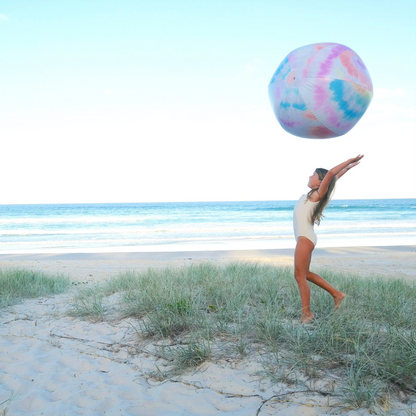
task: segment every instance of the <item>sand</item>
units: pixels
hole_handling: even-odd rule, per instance
[[[52,273],[63,273],[78,281],[97,281],[105,279],[127,270],[138,270],[150,267],[177,267],[207,261],[222,263],[237,261],[255,262],[292,267],[294,250],[290,249],[266,250],[207,251],[160,252],[100,253],[48,254],[0,254],[0,268],[21,267],[45,271]],[[311,269],[322,269],[327,268],[345,272],[351,272],[366,276],[376,275],[387,276],[393,275],[405,279],[414,279],[416,275],[416,246],[390,246],[386,247],[357,247],[335,248],[318,248],[314,250]]]
[[[158,369],[162,372],[166,363],[157,355],[157,345],[138,343],[134,329],[128,320],[99,323],[94,323],[69,317],[65,313],[71,294],[29,300],[0,311],[0,403],[15,395],[8,407],[8,415],[58,416],[88,415],[147,416],[212,415],[253,416],[257,415],[302,416],[343,414],[351,416],[369,415],[369,411],[344,408],[334,399],[324,395],[326,380],[313,381],[302,386],[271,385],[257,373],[263,369],[256,357],[251,356],[241,360],[230,360],[206,363],[196,371],[190,371],[179,377],[158,381]],[[115,275],[121,271],[151,267],[175,267],[197,262],[208,261],[219,263],[235,261],[252,261],[292,267],[294,250],[262,250],[258,251],[240,251],[140,253],[0,255],[0,268],[21,267],[68,274],[76,283],[91,284]],[[315,249],[313,267],[328,268],[355,273],[362,276],[381,275],[398,277],[411,280],[416,278],[416,246],[397,247],[368,247]],[[396,400],[393,404],[392,415],[416,415],[416,396],[406,398],[406,404]]]

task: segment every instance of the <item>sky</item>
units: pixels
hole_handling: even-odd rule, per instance
[[[49,203],[269,200],[294,200],[307,191],[308,178],[317,167],[330,168],[358,154],[366,155],[360,165],[350,171],[337,184],[335,199],[396,198],[416,198],[416,2],[412,0],[287,1],[275,0],[81,0],[61,1],[38,0],[1,0],[0,5],[0,175],[1,181],[0,204]],[[267,88],[273,73],[288,53],[301,46],[320,42],[334,42],[347,45],[359,55],[369,70],[374,87],[374,98],[364,117],[348,134],[334,139],[314,140],[299,138],[284,131],[275,118],[269,102]]]

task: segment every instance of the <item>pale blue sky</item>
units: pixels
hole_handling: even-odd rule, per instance
[[[61,1],[3,0],[0,4],[0,130],[2,157],[0,203],[95,202],[116,202],[297,199],[305,190],[308,177],[316,167],[331,167],[359,153],[367,155],[362,163],[340,181],[334,198],[373,198],[416,197],[416,2],[412,0],[320,1],[247,1],[73,0]],[[275,119],[268,100],[267,87],[273,72],[288,53],[298,47],[315,42],[337,42],[347,45],[358,53],[368,67],[375,89],[374,99],[363,119],[345,136],[328,140],[308,140],[291,136],[283,130]]]

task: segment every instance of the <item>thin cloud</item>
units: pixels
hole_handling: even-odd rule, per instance
[[[252,75],[257,73],[261,71],[263,67],[263,62],[261,59],[257,58],[253,58],[250,63],[244,64],[243,67],[243,74],[248,75]]]
[[[369,113],[367,119],[378,124],[379,123],[393,122],[398,123],[407,123],[412,122],[413,124],[416,120],[416,108],[412,107],[407,107],[395,104],[386,103],[386,102],[375,101],[371,104]]]
[[[2,14],[0,14],[0,21],[3,20],[3,21],[7,21],[8,19],[8,17],[6,15]]]
[[[375,89],[375,95],[376,95],[378,99],[388,99],[400,97],[405,97],[406,93],[404,89],[400,88],[392,89],[387,89],[381,88],[379,89]]]

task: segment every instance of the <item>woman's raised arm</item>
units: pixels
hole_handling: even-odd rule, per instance
[[[357,157],[349,159],[346,161],[334,167],[328,171],[321,183],[318,189],[319,195],[321,199],[327,193],[328,187],[333,177],[337,180],[342,176],[350,169],[355,166],[359,164],[364,155],[358,155]]]

